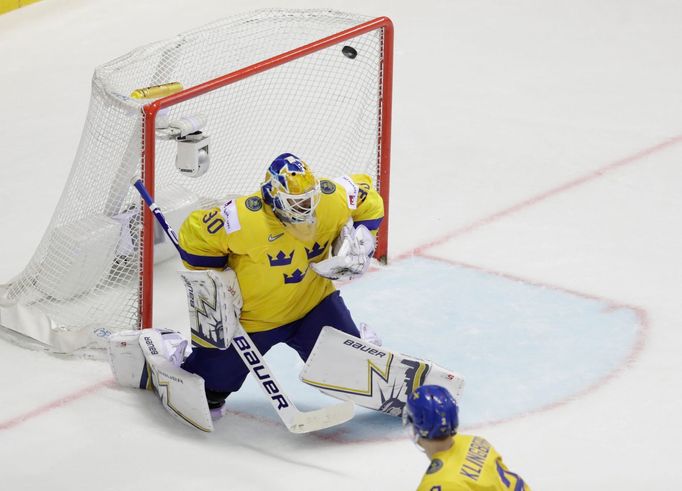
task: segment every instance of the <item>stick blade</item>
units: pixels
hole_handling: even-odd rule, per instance
[[[316,410],[305,412],[299,411],[287,426],[290,432],[295,433],[305,433],[317,431],[338,425],[348,421],[354,416],[354,403],[348,400],[341,403]]]

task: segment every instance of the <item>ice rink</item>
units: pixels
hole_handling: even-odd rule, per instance
[[[433,360],[464,375],[467,381],[461,403],[461,432],[484,435],[534,490],[658,490],[675,488],[682,475],[675,458],[682,435],[682,219],[682,3],[673,0],[427,1],[350,0],[232,1],[46,0],[0,16],[0,149],[0,284],[8,281],[28,263],[49,222],[66,181],[86,117],[93,68],[136,48],[236,13],[268,7],[321,8],[388,17],[396,24],[389,264],[339,288],[357,321],[366,321],[383,336],[384,346]],[[429,462],[403,433],[398,419],[360,409],[350,423],[314,434],[292,435],[279,423],[267,401],[251,383],[229,398],[230,410],[207,435],[172,421],[152,393],[116,387],[104,358],[66,357],[20,346],[14,335],[0,334],[0,490],[20,490],[394,490],[415,490]],[[301,364],[289,349],[275,349],[266,357],[294,400],[306,409],[334,403],[296,380]],[[178,264],[166,263],[158,272],[159,280],[174,285],[166,300],[155,303],[156,324],[185,329],[182,285],[173,276]]]

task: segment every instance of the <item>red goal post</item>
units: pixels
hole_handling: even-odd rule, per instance
[[[270,58],[154,101],[143,107],[144,123],[142,179],[151,196],[155,193],[155,166],[146,164],[155,162],[156,134],[156,118],[160,111],[276,67],[370,32],[380,30],[382,41],[382,53],[377,140],[378,144],[377,174],[373,176],[377,189],[384,201],[384,219],[377,235],[377,246],[374,257],[385,264],[387,260],[389,211],[391,123],[392,111],[393,46],[394,27],[389,17],[382,16]],[[155,219],[148,207],[143,209],[141,240],[142,244],[141,265],[140,328],[147,328],[153,326],[153,284]]]

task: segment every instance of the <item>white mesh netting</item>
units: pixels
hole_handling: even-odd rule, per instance
[[[181,175],[175,167],[176,141],[156,139],[156,162],[143,162],[143,120],[141,108],[150,101],[129,98],[132,90],[176,81],[189,88],[365,22],[370,18],[326,10],[263,10],[235,16],[134,51],[96,69],[93,79],[90,106],[81,141],[69,178],[51,222],[29,265],[13,281],[0,287],[0,324],[50,345],[55,351],[68,351],[90,344],[106,332],[139,327],[140,269],[140,198],[130,184],[131,177],[141,172],[141,165],[153,165],[156,178],[156,199],[175,228],[190,209],[219,201],[230,195],[255,192],[269,162],[280,153],[291,152],[308,161],[319,176],[333,177],[352,172],[364,172],[378,178],[382,52],[382,29],[375,30],[170,107],[166,115],[172,120],[203,113],[207,123],[202,131],[210,137],[210,171],[199,179]],[[157,233],[156,261],[173,256],[173,250],[164,250],[163,234]],[[357,52],[355,59],[343,55],[342,46],[351,45]]]

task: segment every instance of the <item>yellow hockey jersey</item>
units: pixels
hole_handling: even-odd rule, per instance
[[[320,179],[321,197],[315,213],[316,219],[315,235],[303,242],[291,234],[258,193],[228,201],[220,207],[192,212],[180,227],[179,242],[184,252],[183,262],[188,269],[223,269],[227,266],[234,270],[239,282],[243,299],[241,322],[247,332],[266,331],[302,318],[325,298],[335,290],[331,280],[318,275],[308,266],[312,262],[318,262],[326,258],[332,244],[349,218],[353,218],[355,224],[363,224],[375,234],[383,217],[383,200],[373,187],[369,175],[359,174],[332,179]]]
[[[497,451],[483,438],[475,436],[457,434],[454,438],[455,443],[450,449],[434,454],[430,465],[419,486],[417,491],[530,491],[530,487],[526,484],[521,477],[507,469]]]

